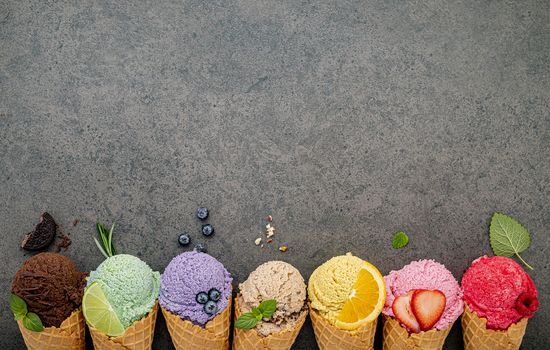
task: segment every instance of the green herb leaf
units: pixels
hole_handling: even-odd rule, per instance
[[[277,306],[277,302],[274,298],[269,300],[265,300],[260,304],[258,308],[259,308],[261,312],[263,317],[268,318],[270,318],[276,310]]]
[[[400,249],[404,247],[408,244],[409,240],[409,238],[403,231],[399,231],[395,233],[395,234],[392,241],[392,247],[395,249]]]
[[[39,332],[43,331],[44,328],[42,323],[38,315],[34,313],[30,312],[22,319],[22,320],[24,327],[32,331]]]
[[[263,318],[262,313],[259,308],[256,307],[252,309],[251,313],[258,321],[262,319]]]
[[[23,299],[18,296],[14,294],[11,294],[9,302],[10,308],[16,320],[19,320],[23,318],[27,313],[27,307],[26,303]]]
[[[94,236],[94,240],[96,244],[96,245],[102,254],[103,256],[104,254],[105,258],[109,258],[109,256],[104,250],[102,246],[96,238]]]
[[[97,229],[100,240],[105,251],[109,256],[109,248],[107,239],[105,231],[104,225],[103,225],[99,223],[97,225]]]
[[[112,242],[112,235],[115,227],[115,223],[113,223],[109,231],[108,236],[108,244],[110,251],[111,256],[115,255],[116,254],[115,249]]]
[[[534,269],[528,263],[523,260],[519,254],[524,251],[530,246],[531,242],[530,236],[526,228],[513,218],[504,214],[498,212],[493,214],[489,230],[490,244],[495,255],[509,257],[516,255],[530,270]]]
[[[256,317],[250,312],[251,313],[246,313],[240,316],[237,320],[235,324],[235,327],[239,329],[251,329],[255,327],[258,321]]]
[[[114,246],[112,241],[112,237],[115,225],[114,222],[109,231],[106,230],[103,224],[97,222],[96,227],[99,238],[99,240],[95,239],[95,242],[98,247],[103,255],[108,258],[115,255],[115,251]]]

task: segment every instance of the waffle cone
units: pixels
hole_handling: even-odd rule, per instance
[[[318,347],[322,350],[372,350],[374,345],[374,339],[377,323],[377,319],[372,322],[368,323],[353,331],[341,329],[333,325],[329,322],[310,306],[310,315]]]
[[[152,346],[155,326],[158,310],[158,303],[157,301],[151,312],[145,317],[140,320],[135,322],[128,328],[126,330],[124,334],[118,337],[109,337],[102,332],[90,326],[89,327],[95,350],[150,350]]]
[[[180,317],[161,307],[171,338],[176,350],[227,350],[229,347],[229,339],[231,319],[231,299],[230,297],[228,306],[219,314],[207,323],[204,328],[194,324],[189,321],[181,319]]]
[[[383,316],[384,321],[383,332],[383,350],[441,350],[452,327],[452,323],[444,330],[433,330],[417,333],[409,333],[406,329],[401,326],[399,322],[388,316]]]
[[[465,310],[462,316],[462,321],[463,337],[465,346],[465,350],[519,350],[528,322],[527,318],[524,318],[517,323],[513,324],[505,331],[497,331],[486,328],[487,319],[478,317],[468,306],[465,302]]]
[[[293,328],[274,333],[264,337],[257,333],[257,331],[253,329],[247,330],[234,328],[233,339],[233,350],[289,350],[292,346],[304,323],[307,316],[307,311],[303,311],[297,322]],[[241,314],[241,312],[238,304],[239,294],[235,300],[235,321]]]
[[[34,332],[24,327],[21,320],[18,321],[18,325],[26,345],[29,350],[84,350],[85,346],[85,323],[83,315],[80,309],[76,309],[69,317],[63,321],[59,327],[47,327],[41,332]]]

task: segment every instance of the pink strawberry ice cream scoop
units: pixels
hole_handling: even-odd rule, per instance
[[[493,257],[484,256],[475,260],[464,274],[462,280],[462,285],[464,292],[464,299],[470,309],[479,316],[487,319],[487,328],[495,330],[506,330],[511,325],[519,321],[523,318],[531,318],[539,305],[537,291],[533,281],[520,265],[510,258],[497,256]]]
[[[395,299],[408,293],[414,290],[438,290],[445,295],[445,306],[440,318],[432,328],[439,330],[447,329],[463,312],[464,305],[462,297],[462,291],[457,281],[449,270],[443,265],[433,260],[419,260],[410,263],[397,271],[391,271],[385,278],[387,296],[383,312],[387,316],[395,317],[392,307]]]

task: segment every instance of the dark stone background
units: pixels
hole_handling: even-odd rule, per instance
[[[376,264],[384,274],[418,258],[433,258],[447,265],[458,278],[473,259],[491,252],[488,242],[488,222],[493,211],[502,211],[518,218],[531,232],[533,245],[522,256],[536,268],[531,274],[539,289],[541,308],[529,324],[523,349],[549,349],[550,297],[549,261],[550,135],[550,3],[546,1],[409,1],[345,0],[323,1],[212,0],[164,1],[5,1],[0,1],[0,160],[1,284],[2,296],[0,341],[4,349],[19,349],[23,343],[7,305],[11,279],[28,254],[17,249],[22,234],[31,230],[42,211],[50,211],[74,241],[67,253],[84,270],[94,269],[102,260],[92,240],[96,220],[118,223],[117,244],[121,251],[137,255],[161,272],[172,257],[182,251],[175,240],[178,232],[189,229],[195,242],[202,241],[193,214],[198,205],[208,205],[217,234],[207,241],[210,253],[220,259],[234,275],[235,285],[264,260],[283,259],[297,266],[307,279],[315,267],[332,256],[350,251]],[[274,245],[260,249],[253,244],[266,214],[275,216],[276,242],[287,242],[290,250],[281,254]],[[411,245],[400,251],[391,250],[391,234],[402,228],[411,236]],[[311,327],[307,323],[293,349],[315,349]],[[154,349],[170,349],[168,333],[160,316]],[[459,324],[455,324],[445,349],[460,349],[462,344]]]

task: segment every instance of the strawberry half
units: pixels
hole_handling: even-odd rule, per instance
[[[446,303],[446,298],[444,293],[439,290],[423,290],[414,290],[411,299],[411,309],[422,331],[426,331],[432,329],[435,324],[439,321],[445,309]]]
[[[410,330],[415,333],[417,333],[420,331],[420,327],[411,309],[411,300],[415,291],[411,291],[406,294],[400,296],[395,299],[392,305],[392,309],[396,319],[402,324],[406,326]]]

